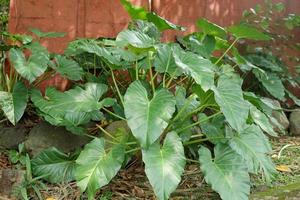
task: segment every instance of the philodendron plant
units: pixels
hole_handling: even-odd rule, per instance
[[[146,174],[157,198],[163,200],[168,199],[179,184],[187,162],[193,161],[198,163],[206,181],[224,200],[247,200],[250,193],[250,174],[260,174],[265,181],[270,182],[276,173],[275,167],[270,158],[271,146],[266,135],[277,136],[270,121],[274,120],[270,116],[273,109],[278,109],[267,99],[242,90],[243,79],[235,71],[235,66],[223,63],[224,56],[231,51],[236,41],[242,39],[266,40],[268,36],[249,26],[236,26],[225,29],[203,19],[199,21],[200,31],[180,40],[180,44],[171,42],[167,43],[160,42],[161,31],[168,29],[182,29],[182,27],[172,24],[153,13],[148,12],[141,8],[135,8],[126,1],[122,1],[131,16],[136,20],[125,30],[121,31],[115,39],[81,39],[70,43],[65,55],[81,62],[84,57],[90,64],[85,66],[86,75],[85,80],[89,82],[64,92],[60,92],[52,88],[47,89],[45,96],[36,91],[32,92],[32,101],[46,120],[53,124],[64,126],[75,133],[88,135],[87,130],[81,126],[92,120],[98,121],[97,126],[104,135],[100,137],[90,136],[94,139],[84,147],[80,154],[67,155],[54,148],[45,150],[32,160],[33,173],[37,176],[47,174],[46,180],[53,183],[75,181],[82,192],[86,192],[89,199],[93,199],[98,189],[110,182],[129,158],[141,152]],[[125,121],[129,128],[121,127],[115,132],[109,132],[105,127],[104,119]],[[218,57],[213,56],[215,51],[221,51],[222,55]],[[228,37],[234,38],[234,42],[226,41]],[[195,152],[192,157],[187,151]],[[120,74],[125,74],[123,79]]]
[[[14,125],[21,119],[27,106],[27,104],[30,94],[29,90],[38,86],[41,82],[50,78],[55,74],[59,74],[64,77],[74,81],[79,81],[83,75],[84,71],[76,62],[61,55],[50,54],[46,48],[40,44],[40,40],[43,38],[61,37],[65,35],[64,33],[49,32],[45,33],[40,31],[37,29],[31,29],[31,31],[35,37],[27,35],[14,35],[6,33],[4,34],[6,38],[11,44],[2,44],[0,50],[2,55],[0,65],[0,108],[3,112],[8,120]],[[4,61],[9,58],[10,65],[9,63]]]

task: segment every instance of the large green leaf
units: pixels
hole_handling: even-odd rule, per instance
[[[264,131],[268,134],[275,137],[277,136],[277,134],[274,130],[272,124],[270,122],[269,118],[262,112],[255,107],[256,106],[251,105],[250,108],[250,113],[251,117],[253,120],[255,124],[256,124]]]
[[[49,60],[48,55],[43,52],[35,52],[26,60],[25,56],[21,50],[12,48],[9,52],[10,60],[16,70],[22,77],[26,79],[31,83],[38,77],[43,74],[46,70],[48,65]]]
[[[275,74],[271,73],[266,74],[262,74],[261,72],[257,70],[253,70],[254,73],[256,77],[262,84],[267,91],[274,97],[280,100],[284,100],[285,93],[285,89],[282,82],[279,77]]]
[[[259,31],[255,28],[244,24],[238,24],[240,25],[235,25],[228,28],[227,30],[231,33],[238,39],[244,39],[261,40],[267,40],[271,39],[271,37]]]
[[[219,193],[219,194],[223,200],[248,200],[248,196],[250,192],[250,180],[246,165],[244,163],[243,159],[229,147],[227,145],[219,144],[214,147],[214,160],[212,157],[210,150],[205,147],[201,147],[199,150],[199,159],[202,172],[203,171],[206,182],[212,186],[212,189]]]
[[[156,14],[155,13],[146,11],[144,8],[140,7],[133,6],[129,1],[125,0],[121,0],[121,2],[124,7],[125,8],[132,19],[136,19],[145,20],[149,22],[151,22],[156,25],[159,30],[161,31],[169,29],[182,30],[184,30],[184,28],[180,26],[174,24],[161,17]]]
[[[197,26],[206,34],[216,36],[223,38],[226,37],[227,34],[225,29],[211,22],[206,19],[202,18],[197,21]]]
[[[175,48],[173,53],[175,60],[176,65],[180,68],[181,68],[184,73],[192,77],[198,85],[199,84],[206,91],[212,88],[214,84],[215,67],[211,62],[210,60],[201,57],[191,52],[186,52],[180,48]]]
[[[129,30],[125,30],[121,32],[120,32],[117,37],[116,40],[117,45],[122,47],[130,45],[137,48],[141,48],[144,49],[153,47],[154,43],[155,45],[155,40],[146,34],[139,31]]]
[[[271,152],[271,146],[266,136],[262,132],[260,128],[255,125],[250,125],[244,129],[244,130],[237,134],[233,134],[233,136],[227,135],[230,137],[229,144],[231,147],[233,149],[244,158],[247,162],[248,167],[249,171],[255,173],[262,172],[265,179],[269,182],[273,176],[276,171],[271,159],[267,154]]]
[[[96,120],[98,121],[101,114],[99,111],[102,107],[109,107],[113,105],[115,101],[113,99],[107,98],[99,101],[102,96],[107,90],[107,86],[103,84],[93,83],[87,83],[84,89],[78,86],[75,88],[65,92],[58,91],[53,88],[47,88],[44,98],[39,90],[32,90],[31,99],[35,106],[41,111],[41,115],[50,123],[57,126],[66,126],[66,128],[76,134],[84,133],[84,130],[78,126],[88,123],[91,120]]]
[[[155,56],[154,62],[154,66],[157,72],[161,73],[165,73],[166,72],[171,76],[177,76],[181,75],[182,72],[181,72],[180,68],[177,67],[173,56],[173,49],[175,45],[173,44],[161,44],[163,45],[159,45],[157,51],[157,56]]]
[[[184,172],[185,162],[184,148],[180,139],[175,132],[169,132],[165,138],[163,147],[161,149],[159,142],[152,144],[147,150],[143,150],[142,154],[145,165],[145,171],[148,178],[152,186],[157,197],[161,200],[167,200],[172,192],[174,191],[180,182],[182,173]]]
[[[36,107],[42,110],[46,113],[56,113],[75,112],[90,112],[95,110],[99,110],[103,105],[104,103],[103,101],[99,102],[101,97],[107,90],[107,86],[103,84],[93,83],[86,83],[84,89],[78,86],[73,89],[63,92],[57,90],[53,88],[47,88],[44,98],[39,95],[38,92],[34,91],[32,92],[32,96],[31,98]]]
[[[114,65],[120,65],[120,63],[118,59],[109,52],[106,48],[99,46],[96,40],[88,39],[80,39],[70,43],[65,53],[68,55],[75,55],[80,54],[85,52],[88,53],[93,54],[101,58],[103,58],[108,62]]]
[[[31,160],[33,173],[36,176],[45,176],[44,179],[52,183],[60,183],[64,182],[64,183],[72,181],[76,178],[74,178],[75,164],[76,156],[69,156],[61,152],[54,147],[50,148],[43,151]]]
[[[213,51],[215,50],[216,46],[216,41],[215,37],[210,35],[202,36],[200,38],[193,35],[189,36],[187,40],[188,40],[186,44],[189,49],[193,52],[205,58],[210,58]],[[202,38],[203,37],[205,38]]]
[[[241,87],[242,82],[238,76],[233,76],[221,75],[218,81],[218,83],[217,87],[213,89],[215,95],[215,99],[229,124],[231,125],[231,127],[237,130],[242,130],[245,124],[248,117],[249,109],[249,103],[243,99],[243,95]]]
[[[84,71],[83,70],[79,65],[78,63],[73,60],[72,60],[60,55],[57,55],[55,58],[56,65],[53,65],[53,68],[64,77],[68,78],[68,79],[76,81],[81,80],[82,76],[84,75]]]
[[[137,139],[143,148],[146,148],[157,140],[167,126],[168,122],[171,118],[175,110],[175,99],[173,95],[169,91],[165,89],[161,89],[157,91],[153,94],[153,98],[149,99],[147,90],[143,86],[140,81],[134,81],[129,87],[126,92],[125,97],[124,105],[125,111],[125,115],[129,126],[133,134]]]
[[[82,192],[87,191],[89,200],[92,200],[97,190],[103,186],[109,183],[111,180],[117,173],[120,169],[124,160],[125,151],[123,145],[119,145],[113,146],[108,152],[105,148],[105,140],[102,138],[96,138],[86,145],[80,154],[76,161],[77,165],[75,172],[75,176],[78,186]]]
[[[27,105],[28,95],[28,90],[22,82],[17,82],[14,86],[12,93],[1,91],[0,92],[0,107],[10,122],[15,125],[21,118],[23,115]]]

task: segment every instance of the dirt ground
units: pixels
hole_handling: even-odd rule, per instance
[[[288,137],[280,137],[282,138],[272,140],[273,148],[272,157],[277,167],[278,173],[273,183],[269,186],[262,182],[259,176],[252,176],[253,182],[251,199],[257,200],[264,199],[284,200],[287,199],[300,199],[300,171],[300,138]],[[126,169],[120,171],[110,184],[102,188],[97,195],[97,200],[134,199],[140,200],[148,199],[150,200],[155,198],[150,185],[144,173],[142,163],[135,161],[130,164]],[[215,200],[220,200],[219,196],[204,182],[203,177],[199,169],[198,165],[194,163],[187,166],[180,185],[176,191],[172,195],[171,199],[175,200],[180,199],[192,199]],[[41,191],[45,200],[75,200],[86,199],[80,195],[80,192],[73,181],[72,183],[60,185],[53,185],[47,184],[46,189]],[[10,163],[6,153],[2,152],[0,155],[0,168],[14,168],[14,166]],[[33,199],[37,199],[35,196]]]

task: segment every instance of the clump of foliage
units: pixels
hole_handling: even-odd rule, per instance
[[[55,74],[58,73],[62,76],[75,81],[80,80],[83,73],[82,68],[75,62],[66,58],[65,56],[50,54],[47,49],[40,44],[40,39],[47,37],[60,37],[65,34],[59,33],[43,33],[36,29],[30,30],[35,34],[35,38],[27,35],[13,35],[6,33],[4,34],[6,43],[1,46],[1,51],[2,57],[0,65],[0,106],[7,119],[14,125],[20,120],[23,115],[26,108],[29,95],[29,89],[36,87],[43,81]],[[8,58],[11,63],[7,62]],[[75,77],[72,73],[76,73]]]
[[[293,93],[288,90],[289,87],[300,87],[299,70],[299,62],[300,44],[295,42],[296,33],[294,30],[300,28],[300,16],[296,14],[285,14],[285,5],[282,3],[273,3],[269,0],[266,0],[263,5],[259,4],[254,8],[245,11],[243,15],[242,24],[249,24],[262,32],[266,33],[272,37],[270,41],[255,43],[251,45],[248,44],[246,49],[242,52],[243,56],[236,55],[239,59],[234,61],[239,65],[244,77],[251,77],[246,85],[248,90],[265,95],[271,96],[283,102],[285,101],[287,97],[291,98],[295,104],[300,105],[300,101]],[[249,84],[250,81],[256,84]],[[238,54],[237,52],[233,52],[234,54]]]
[[[0,0],[0,33],[7,30],[8,21],[9,13],[8,15],[9,11],[9,6],[10,0]]]
[[[53,125],[65,127],[74,134],[89,136],[93,138],[79,153],[65,154],[54,148],[47,149],[32,159],[31,164],[34,175],[52,183],[75,181],[82,192],[86,192],[89,199],[94,199],[97,190],[109,183],[122,167],[133,157],[140,153],[145,167],[145,172],[158,199],[168,199],[180,182],[187,162],[197,162],[204,175],[206,182],[225,200],[241,200],[248,199],[251,184],[249,174],[260,174],[262,180],[270,182],[276,173],[275,167],[270,158],[271,146],[266,135],[277,136],[270,121],[276,120],[271,116],[272,110],[280,109],[272,104],[270,99],[242,89],[243,79],[237,71],[243,65],[232,62],[243,59],[234,44],[243,39],[263,41],[270,40],[270,36],[249,25],[243,24],[224,28],[201,18],[197,23],[201,31],[179,38],[177,42],[164,43],[160,41],[161,32],[168,29],[183,30],[183,28],[141,8],[136,8],[126,1],[122,0],[123,5],[134,20],[127,29],[120,32],[115,39],[79,39],[71,42],[63,55],[51,55],[37,43],[31,41],[20,48],[16,46],[9,50],[10,59],[18,76],[26,80],[32,85],[46,72],[60,74],[74,81],[73,88],[63,92],[50,87],[46,89],[45,95],[30,85],[30,98],[39,115]],[[1,107],[8,117],[7,108],[19,109],[19,104],[9,90],[0,94],[10,94],[12,100],[7,101],[0,96]],[[108,121],[125,121],[128,127],[121,127],[114,132],[110,132],[105,129]],[[87,129],[93,122],[102,134],[99,136],[92,135]],[[48,36],[52,34],[33,30],[36,35]],[[25,49],[31,50],[31,54],[28,58],[23,54]],[[216,56],[215,52],[221,52],[221,56]]]

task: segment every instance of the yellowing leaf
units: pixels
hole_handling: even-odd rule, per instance
[[[56,200],[56,199],[52,197],[49,197],[45,200]]]
[[[276,166],[276,168],[278,171],[285,172],[291,172],[291,168],[290,170],[289,166],[285,165],[280,165]]]

